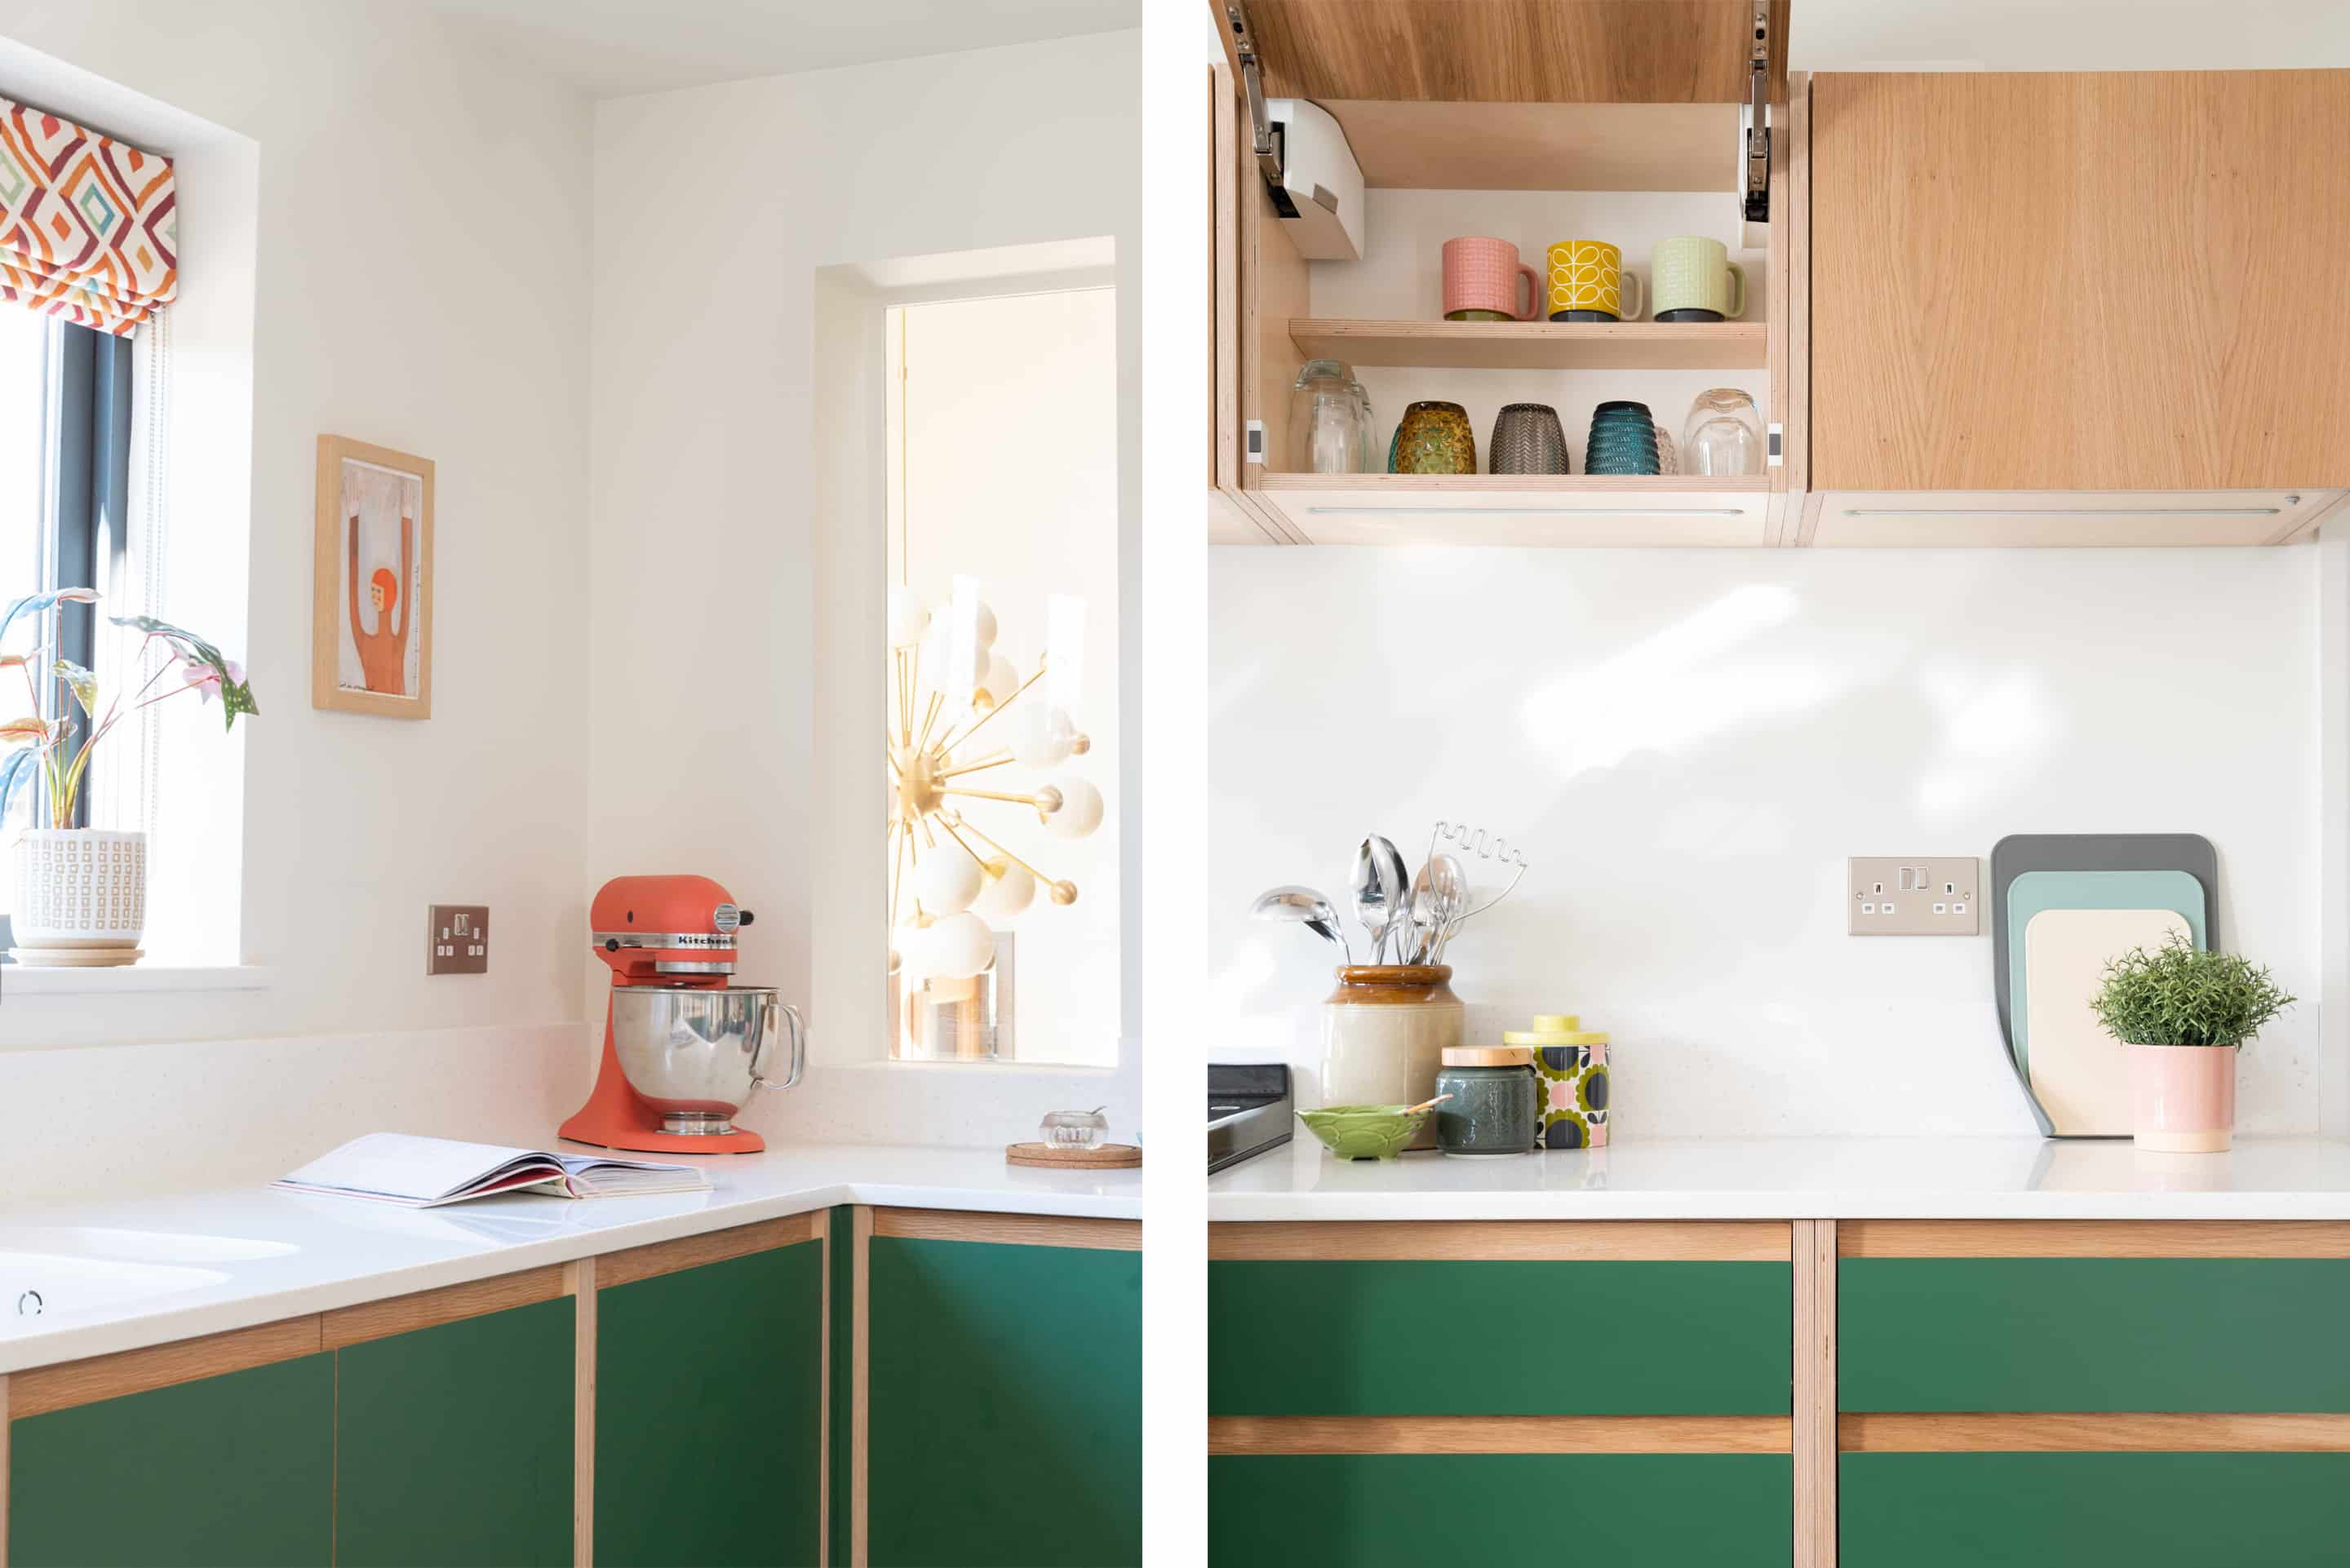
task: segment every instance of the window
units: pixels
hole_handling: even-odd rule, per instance
[[[1116,295],[1109,287],[1079,287],[910,304],[888,310],[883,345],[888,580],[899,602],[927,610],[929,635],[886,651],[888,690],[939,710],[892,715],[892,760],[935,743],[949,765],[899,775],[895,801],[941,794],[940,811],[892,837],[892,1056],[1115,1066],[1122,997],[1118,799],[1118,570]],[[985,605],[992,626],[964,655],[972,684],[953,691],[951,624],[960,605]],[[935,950],[950,921],[969,950],[951,961]]]
[[[61,587],[92,587],[104,595],[122,579],[126,536],[132,350],[130,341],[13,307],[0,307],[0,601]],[[92,606],[68,605],[60,618],[61,655],[107,676],[113,649],[99,633],[100,619]],[[54,681],[36,679],[28,694],[22,672],[0,672],[0,716],[19,717],[36,702],[41,717],[79,720]],[[68,823],[50,823],[40,790],[25,788],[12,807],[8,826],[88,826],[92,786],[106,760],[103,751],[92,759],[90,776]],[[22,651],[28,633],[20,627],[10,632],[8,648]]]

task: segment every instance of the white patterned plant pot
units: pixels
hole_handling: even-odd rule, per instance
[[[11,852],[14,898],[12,922],[15,946],[26,949],[137,948],[144,923],[147,836],[142,832],[82,828],[26,830]]]

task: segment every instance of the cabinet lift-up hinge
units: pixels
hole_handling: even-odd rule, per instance
[[[1741,105],[1740,157],[1742,171],[1742,211],[1746,223],[1767,223],[1770,219],[1771,132],[1769,116],[1770,61],[1769,0],[1753,0],[1750,60],[1750,88],[1747,99]]]
[[[1277,191],[1283,186],[1284,161],[1263,88],[1262,73],[1254,40],[1242,0],[1223,0],[1222,6],[1232,36],[1250,116],[1253,151],[1263,178]]]

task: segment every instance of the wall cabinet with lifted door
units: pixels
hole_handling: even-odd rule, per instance
[[[1676,441],[1696,394],[1717,386],[1745,389],[1770,425],[1785,420],[1794,299],[1790,292],[1787,159],[1769,165],[1749,223],[1740,107],[1756,93],[1784,107],[1786,6],[1743,0],[1464,0],[1458,5],[1369,7],[1336,0],[1210,0],[1232,53],[1212,88],[1215,326],[1211,534],[1218,542],[1266,544],[1763,545],[1777,543],[1791,477],[1784,464],[1738,476],[1586,474],[1584,439],[1597,403],[1636,400]],[[1505,239],[1547,287],[1546,246],[1590,238],[1617,245],[1626,270],[1646,280],[1654,243],[1679,234],[1718,239],[1744,273],[1744,316],[1721,322],[1550,322],[1544,296],[1534,322],[1444,320],[1440,247],[1454,236]],[[1291,428],[1292,389],[1304,364],[1326,357],[1356,371],[1373,404],[1373,469],[1409,402],[1441,400],[1465,408],[1477,447],[1476,473],[1311,472]],[[1312,101],[1335,118],[1364,177],[1361,258],[1305,260],[1284,228],[1255,142],[1260,123],[1288,142],[1278,108],[1257,113],[1258,99]],[[1569,475],[1493,475],[1489,448],[1498,410],[1511,402],[1543,402],[1557,410],[1572,456]]]

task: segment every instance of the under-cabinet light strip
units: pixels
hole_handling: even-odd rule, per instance
[[[1493,516],[1553,516],[1657,518],[1739,518],[1749,514],[1742,509],[1648,508],[1600,509],[1575,507],[1495,507],[1455,504],[1414,506],[1310,506],[1301,509],[1314,516],[1467,515]]]
[[[2210,508],[2192,507],[2113,508],[2102,507],[2019,507],[2013,508],[1948,509],[1930,508],[1839,509],[1839,515],[1850,518],[1960,518],[2065,517],[2111,518],[2132,517],[2186,518],[2262,517],[2282,515],[2286,507]]]

